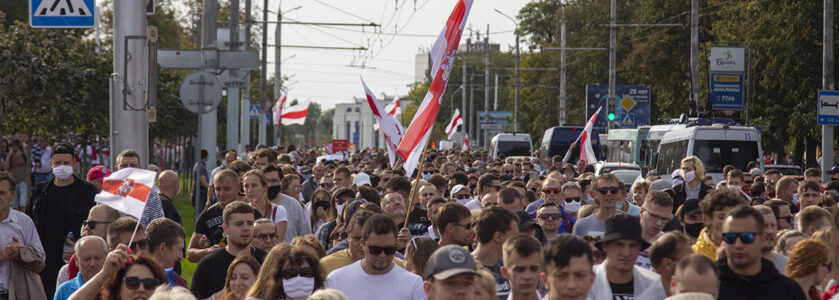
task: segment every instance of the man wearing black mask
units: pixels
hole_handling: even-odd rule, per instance
[[[265,166],[261,169],[266,179],[268,186],[267,195],[270,202],[284,207],[288,213],[288,223],[283,242],[290,243],[294,237],[301,236],[312,233],[312,229],[309,223],[309,220],[303,207],[298,200],[282,193],[282,179],[284,175],[280,169],[274,165],[270,164]]]
[[[696,241],[700,233],[704,227],[704,224],[701,210],[699,206],[699,199],[687,199],[679,211],[679,221],[683,228],[684,233],[688,235],[691,239],[693,243]]]

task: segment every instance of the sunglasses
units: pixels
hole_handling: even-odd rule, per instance
[[[514,166],[518,167],[522,165],[520,164],[514,164]]]
[[[467,199],[471,196],[468,194],[456,194],[458,195],[453,195],[453,198],[461,200]]]
[[[598,188],[597,191],[602,195],[613,194],[618,194],[619,190],[619,188],[617,187],[605,187],[603,188]]]
[[[314,277],[314,272],[312,268],[310,267],[305,267],[307,268],[295,269],[289,269],[283,270],[281,275],[284,279],[288,280],[299,276],[309,278]]]
[[[337,239],[346,240],[348,236],[348,233],[346,232],[340,232],[342,233],[337,233],[332,236],[332,239],[335,240]]]
[[[542,189],[543,193],[548,194],[560,194],[561,190],[558,188],[548,188],[546,189]]]
[[[319,186],[323,188],[332,188],[334,185],[334,183],[320,183]]]
[[[559,214],[541,214],[543,215],[539,215],[538,218],[544,220],[557,220],[561,219],[561,215]]]
[[[465,225],[457,223],[452,223],[453,225],[462,227],[466,229],[466,230],[470,230],[472,228],[473,224],[471,223]]]
[[[271,239],[275,239],[279,237],[278,236],[276,233],[272,233],[268,234],[263,233],[263,234],[254,235],[255,238],[261,239],[263,240],[270,237]]]
[[[84,222],[83,220],[83,225],[89,228],[90,229],[95,229],[98,224],[109,224],[113,222],[94,221],[90,221],[86,220]]]
[[[828,272],[831,272],[832,270],[832,262],[828,262],[830,263],[826,263],[820,264],[825,267],[826,267]]]
[[[513,171],[511,170],[505,170],[504,173],[507,174],[513,174]]]
[[[743,244],[750,244],[755,241],[756,233],[754,232],[729,232],[721,234],[723,239],[727,244],[734,244],[738,237]]]
[[[568,203],[577,202],[581,202],[581,198],[579,197],[570,197],[563,199]]]
[[[394,255],[395,251],[396,253],[397,247],[395,246],[385,246],[387,247],[380,246],[376,246],[368,245],[369,252],[373,255],[379,255],[383,252],[388,256]]]
[[[132,251],[136,251],[138,248],[143,249],[147,249],[148,245],[148,240],[146,239],[140,239],[142,240],[137,240],[132,242],[130,248]]]
[[[423,174],[426,175],[432,175],[436,172],[434,171],[423,171]]]
[[[156,278],[147,278],[129,277],[125,277],[124,282],[126,287],[132,290],[138,289],[141,284],[144,286],[145,290],[150,291],[154,290],[160,284],[160,280]]]

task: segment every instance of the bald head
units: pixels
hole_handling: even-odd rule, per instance
[[[92,207],[89,212],[87,220],[87,224],[83,227],[83,236],[90,235],[106,238],[106,236],[109,225],[122,215],[118,211],[104,204],[99,204]]]
[[[171,170],[167,170],[160,173],[158,177],[158,188],[161,194],[163,194],[172,199],[176,196],[179,190],[179,179],[178,174]]]

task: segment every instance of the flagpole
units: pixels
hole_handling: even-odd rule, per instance
[[[127,246],[130,248],[133,242],[133,240],[135,237],[135,236],[140,224],[140,220],[138,219],[133,232]]]
[[[414,204],[417,190],[420,182],[416,182],[412,187],[409,198],[409,202],[408,209],[406,213],[404,222],[402,227],[407,227],[408,220]],[[428,148],[430,137],[429,135],[429,139],[425,143],[423,151],[421,155],[419,164],[423,163]],[[421,164],[420,167],[417,171],[417,175],[414,180],[417,181],[420,177],[422,171]]]

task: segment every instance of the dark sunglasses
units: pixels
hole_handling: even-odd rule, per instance
[[[563,199],[568,203],[576,202],[580,202],[581,200],[581,198],[579,197],[571,197]]]
[[[323,188],[332,188],[334,185],[334,183],[320,183],[319,186]]]
[[[558,188],[546,188],[548,189],[543,189],[542,192],[546,194],[560,194],[561,190]]]
[[[546,220],[557,220],[561,219],[561,215],[559,214],[542,214],[538,216],[539,219]]]
[[[346,232],[340,232],[342,233],[338,233],[334,234],[332,238],[333,240],[338,239],[344,240],[347,239],[348,235],[348,233]]]
[[[618,194],[619,190],[619,188],[617,187],[605,187],[603,188],[598,188],[597,190],[601,195],[612,194]]]
[[[289,269],[283,270],[281,275],[284,279],[288,280],[299,276],[303,277],[307,277],[309,278],[314,277],[314,273],[312,268],[310,267],[305,267],[307,268],[295,269]]]
[[[381,180],[386,183],[387,182],[390,180],[390,177],[384,177],[386,178],[382,178]]]
[[[274,239],[278,238],[278,235],[276,233],[272,233],[268,234],[264,233],[262,234],[254,235],[255,238],[261,239],[263,240],[269,237],[272,239]]]
[[[397,247],[395,246],[388,246],[384,247],[380,246],[376,246],[368,245],[369,252],[373,255],[379,255],[383,252],[388,256],[394,255],[395,251],[396,253]]]
[[[132,290],[136,290],[142,284],[147,291],[151,291],[155,289],[160,284],[160,280],[156,278],[147,278],[129,277],[125,277],[124,280],[126,287]]]
[[[426,175],[432,175],[436,172],[434,171],[423,171],[423,174]]]
[[[793,217],[792,215],[788,215],[790,216],[777,217],[778,220],[785,220],[789,223],[791,224],[793,221]]]
[[[467,199],[471,196],[468,194],[456,194],[458,195],[453,195],[453,198],[462,200]]]
[[[89,228],[90,229],[95,229],[98,224],[109,224],[113,222],[94,221],[90,221],[86,220],[84,222],[83,220],[83,225]]]
[[[755,241],[756,233],[752,232],[727,232],[722,234],[723,240],[728,244],[734,244],[738,237],[743,244],[750,244]]]
[[[505,170],[504,173],[507,174],[513,174],[513,170]]]
[[[465,225],[457,223],[452,223],[453,225],[462,227],[466,229],[466,230],[470,230],[472,228],[473,224],[471,223]]]
[[[825,267],[826,267],[828,272],[831,272],[832,270],[832,262],[828,262],[830,263],[826,263],[820,264]]]
[[[514,164],[514,166],[518,167],[522,165],[520,164],[516,163],[518,164]]]
[[[142,240],[137,240],[132,242],[130,248],[132,251],[136,251],[138,248],[143,249],[147,249],[148,245],[148,240],[146,239],[140,239]]]

